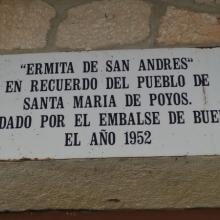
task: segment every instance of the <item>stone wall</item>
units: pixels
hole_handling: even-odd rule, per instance
[[[0,211],[7,211],[54,209],[154,209],[177,208],[220,207],[220,156],[205,157],[166,157],[144,158],[120,158],[104,159],[64,160],[0,162]],[[177,47],[207,47],[220,45],[220,0],[120,0],[0,0],[0,54],[36,53],[41,52],[94,50],[111,49],[142,48]]]

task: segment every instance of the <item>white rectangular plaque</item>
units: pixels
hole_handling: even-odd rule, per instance
[[[53,53],[14,55],[0,55],[0,160],[28,158],[35,159],[56,158],[54,159],[78,158],[127,157],[160,156],[199,155],[220,155],[220,48],[212,49],[161,49],[104,51],[69,53]]]

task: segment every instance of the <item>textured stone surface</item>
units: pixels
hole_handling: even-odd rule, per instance
[[[149,27],[150,5],[143,1],[139,0],[126,0],[122,1],[114,0],[106,0],[104,1],[97,1],[76,7],[69,10],[67,19],[62,22],[58,29],[56,45],[63,48],[82,49],[90,49],[106,47],[113,45],[121,45],[132,44],[143,40],[147,38],[149,34]]]
[[[44,2],[40,0],[1,0],[0,3],[0,49],[28,49],[35,48],[44,47],[46,43],[46,38],[47,32],[49,28],[49,22],[51,18],[55,16],[55,10],[50,6]]]
[[[155,158],[106,159],[43,161],[5,162],[0,162],[0,210],[52,209],[121,209],[125,208],[140,209],[169,208],[208,207],[220,207],[220,157],[215,156],[211,157],[187,157],[171,158],[167,157]]]
[[[220,17],[204,13],[198,13],[182,9],[178,9],[174,7],[169,7],[165,15],[162,19],[157,39],[157,42],[162,43],[166,45],[187,44],[193,45],[204,44],[208,45],[215,44],[220,44]]]
[[[220,2],[219,0],[195,0],[196,3],[205,4],[215,4],[213,3],[219,4]]]
[[[215,0],[195,0],[196,3],[200,3],[201,4],[205,3],[206,4],[215,3]]]

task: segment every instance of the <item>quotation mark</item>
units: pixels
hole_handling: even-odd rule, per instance
[[[193,59],[191,58],[187,58],[187,62],[193,62]]]
[[[25,69],[26,68],[26,64],[21,64],[21,69]]]

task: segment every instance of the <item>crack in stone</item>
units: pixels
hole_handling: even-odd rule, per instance
[[[207,105],[208,102],[207,97],[205,86],[203,86],[202,89],[203,97],[203,101],[204,105]]]

